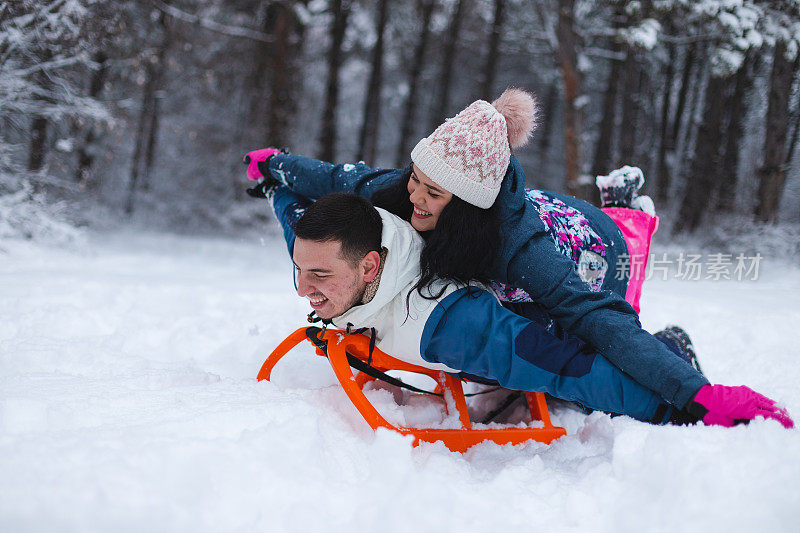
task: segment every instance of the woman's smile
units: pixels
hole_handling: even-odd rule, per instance
[[[432,216],[432,213],[420,209],[416,206],[414,206],[413,211],[413,216],[415,216],[418,218],[424,219],[428,218]]]

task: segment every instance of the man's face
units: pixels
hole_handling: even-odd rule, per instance
[[[367,282],[374,278],[378,268],[372,269],[369,263],[370,255],[366,256],[359,264],[354,265],[341,257],[341,243],[337,241],[321,242],[296,238],[294,246],[293,261],[295,265],[297,289],[298,295],[308,298],[312,307],[320,318],[329,319],[339,316],[361,301]],[[375,252],[369,252],[374,256],[381,257]]]

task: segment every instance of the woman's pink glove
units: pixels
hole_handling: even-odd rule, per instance
[[[282,151],[274,148],[265,148],[247,153],[244,158],[244,163],[248,165],[246,173],[248,178],[255,181],[262,178],[267,177],[267,170],[265,166],[269,159],[274,155],[278,153],[282,153]]]
[[[729,427],[739,423],[746,423],[758,416],[775,419],[787,428],[793,428],[794,424],[786,409],[780,407],[772,400],[760,394],[745,386],[703,385],[686,408],[708,425],[718,425]]]

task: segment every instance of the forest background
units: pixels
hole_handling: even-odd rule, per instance
[[[800,253],[800,167],[795,156],[800,126],[800,1],[710,0],[372,0],[12,0],[0,4],[0,236],[35,237],[63,232],[64,224],[96,226],[131,223],[183,232],[237,231],[262,225],[269,215],[263,204],[247,198],[242,155],[250,150],[271,145],[336,163],[363,160],[371,166],[406,166],[413,143],[478,97],[492,101],[509,85],[534,91],[542,107],[533,141],[517,153],[531,186],[597,200],[592,178],[625,164],[642,167],[647,181],[643,192],[653,197],[662,219],[662,235],[712,234],[717,231],[775,236],[787,248]]]

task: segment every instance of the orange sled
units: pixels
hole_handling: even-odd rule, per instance
[[[282,357],[302,341],[308,340],[314,344],[318,355],[326,356],[336,376],[348,397],[369,425],[374,429],[381,427],[393,430],[405,435],[413,435],[415,447],[420,441],[429,442],[442,441],[447,448],[453,451],[462,452],[477,444],[487,440],[500,444],[517,444],[530,440],[548,443],[566,434],[566,429],[552,425],[543,393],[525,392],[532,420],[542,422],[544,427],[513,427],[482,429],[474,429],[470,420],[461,380],[453,375],[404,362],[388,355],[373,346],[370,351],[370,338],[359,334],[349,334],[340,330],[322,330],[316,327],[303,327],[291,334],[271,353],[262,366],[257,376],[258,380],[269,380],[273,368]],[[382,372],[393,370],[412,372],[427,375],[437,382],[436,393],[441,394],[448,412],[455,406],[462,427],[458,429],[396,427],[385,420],[365,396],[361,388],[374,378],[361,371],[356,378],[351,367],[351,361],[357,363],[354,358]]]

